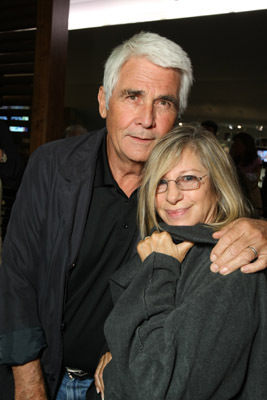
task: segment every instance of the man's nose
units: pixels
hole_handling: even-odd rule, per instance
[[[146,129],[155,127],[155,111],[153,105],[154,104],[145,104],[139,109],[138,122],[139,123]]]
[[[183,199],[184,195],[182,190],[178,187],[175,181],[169,181],[168,183],[168,187],[166,193],[166,197],[167,201],[171,204],[175,204],[179,201]]]

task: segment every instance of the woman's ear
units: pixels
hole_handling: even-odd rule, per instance
[[[106,100],[105,91],[103,86],[100,86],[98,94],[99,112],[101,117],[104,119],[105,119],[107,114],[106,105]]]

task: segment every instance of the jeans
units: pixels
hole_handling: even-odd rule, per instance
[[[93,379],[86,379],[82,380],[78,378],[70,378],[66,371],[63,377],[62,381],[57,394],[56,400],[85,400],[86,398],[86,393],[88,388],[89,388],[93,381]]]

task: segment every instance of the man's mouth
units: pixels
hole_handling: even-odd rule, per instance
[[[152,142],[150,141],[155,140],[155,138],[144,137],[136,136],[131,136],[131,138],[137,141],[144,142]]]
[[[155,138],[154,136],[149,137],[145,136],[144,137],[137,135],[129,135],[131,139],[132,139],[138,142],[142,143],[146,142],[150,142],[156,139]]]

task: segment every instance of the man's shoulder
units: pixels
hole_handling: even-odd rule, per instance
[[[101,143],[106,133],[105,129],[95,131],[89,132],[80,136],[63,139],[61,139],[46,143],[38,147],[32,154],[30,158],[30,164],[34,164],[37,162],[43,163],[47,163],[47,162],[59,165],[69,164],[82,162],[88,159],[88,156],[98,153]]]
[[[46,143],[40,146],[36,149],[34,153],[36,152],[46,154],[58,154],[63,156],[70,153],[80,150],[86,149],[87,150],[91,148],[93,149],[98,143],[102,141],[106,131],[105,129],[98,130],[92,131],[82,135],[68,138],[60,139]]]

